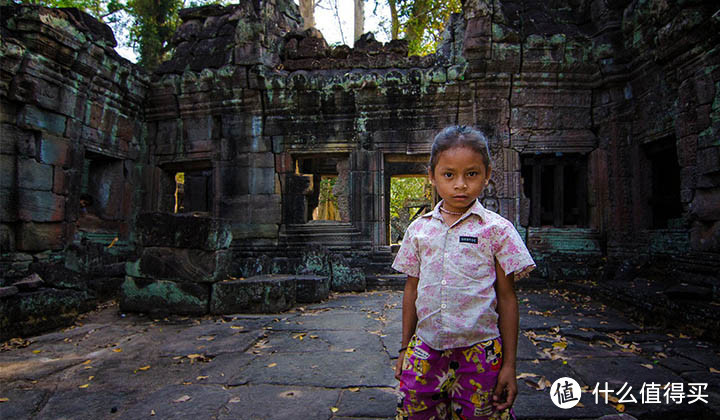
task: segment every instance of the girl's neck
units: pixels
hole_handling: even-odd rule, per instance
[[[439,206],[440,213],[445,223],[449,226],[451,226],[461,218],[461,217],[472,205],[469,206],[463,209],[453,209],[451,210],[444,208],[444,202]]]

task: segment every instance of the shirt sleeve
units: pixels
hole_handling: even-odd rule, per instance
[[[515,273],[514,278],[516,281],[529,275],[532,270],[537,267],[520,235],[511,223],[507,222],[503,227],[501,236],[498,241],[495,251],[495,257],[506,274]]]
[[[406,231],[400,248],[392,265],[392,268],[409,276],[415,277],[419,277],[420,271],[420,261],[418,257],[418,253],[417,242],[411,225]]]

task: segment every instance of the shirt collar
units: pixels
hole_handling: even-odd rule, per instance
[[[487,210],[482,205],[479,200],[476,199],[474,204],[457,220],[459,221],[465,218],[470,214],[474,214],[481,218],[484,222]],[[437,203],[432,211],[425,214],[421,217],[430,217],[438,219],[443,220],[440,208],[444,200],[442,200],[438,203]]]

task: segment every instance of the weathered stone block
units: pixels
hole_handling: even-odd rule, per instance
[[[18,293],[19,293],[19,289],[17,287],[13,286],[6,286],[4,287],[0,287],[0,299],[12,296]]]
[[[278,224],[247,224],[233,223],[232,230],[232,235],[235,240],[246,239],[274,239],[278,237]]]
[[[4,253],[15,249],[15,229],[11,225],[5,224],[0,224],[0,253]],[[4,203],[0,207],[0,220],[3,220],[2,216],[3,210],[2,210]],[[0,189],[0,194],[3,193]]]
[[[20,291],[24,292],[28,292],[36,290],[43,286],[45,282],[43,280],[37,273],[34,273],[18,281],[13,283],[13,286],[17,287]]]
[[[26,105],[18,116],[18,122],[21,127],[33,129],[41,129],[57,135],[62,135],[65,131],[66,122],[67,118],[59,114],[43,110],[31,105]]]
[[[350,267],[347,261],[340,256],[336,255],[330,258],[330,264],[332,273],[331,290],[342,292],[356,291],[357,292],[366,290],[366,280],[364,272],[359,268]]]
[[[18,169],[18,186],[21,188],[25,188],[34,190],[51,191],[53,184],[53,166],[40,163],[33,159],[19,159],[17,163]]]
[[[294,276],[274,275],[268,275],[214,283],[212,287],[212,296],[210,304],[210,312],[214,314],[257,313],[274,313],[286,311],[294,306],[296,302],[296,281]]]
[[[58,166],[67,167],[72,163],[71,159],[70,144],[66,139],[45,134],[41,138],[39,145],[39,160],[44,163]]]
[[[63,289],[41,289],[36,291],[27,293],[19,293],[4,299],[0,299],[0,341],[12,337],[34,335],[52,329],[67,326],[73,323],[79,314],[93,309],[96,304],[93,296],[87,292]]]
[[[296,282],[296,301],[299,303],[308,303],[319,302],[328,298],[330,290],[330,279],[325,276],[301,275],[295,276]]]
[[[28,270],[40,276],[46,285],[52,287],[65,289],[86,290],[89,276],[69,269],[62,263],[41,263],[37,262],[30,265]]]
[[[146,213],[138,216],[136,226],[139,239],[144,246],[151,247],[167,247],[200,249],[211,251],[228,248],[232,240],[232,234],[228,222],[215,218],[197,217],[186,215],[177,215],[166,213]]]
[[[196,315],[207,314],[210,300],[210,284],[182,283],[165,280],[138,279],[127,275],[120,291],[120,309],[126,311],[160,313]]]
[[[20,219],[24,221],[49,222],[55,222],[64,220],[65,214],[65,197],[55,194],[50,191],[43,191],[20,189],[18,195],[18,214]]]
[[[56,250],[62,249],[65,244],[65,223],[24,223],[18,227],[16,241],[16,246],[19,251],[33,251]]]
[[[145,247],[139,260],[136,264],[140,274],[144,277],[159,279],[168,279],[180,282],[204,283],[217,281],[226,278],[229,270],[231,255],[229,250],[215,251],[207,251],[194,249],[159,247]]]
[[[0,157],[0,187],[5,188],[16,188],[17,179],[16,175],[17,173],[16,156],[2,154]],[[3,200],[5,197],[3,194]]]

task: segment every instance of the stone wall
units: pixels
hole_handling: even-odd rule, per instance
[[[16,295],[3,297],[2,323],[3,335],[16,331],[26,334],[72,321],[74,315],[93,306],[88,300],[114,295],[124,274],[124,260],[131,252],[132,216],[141,206],[143,188],[140,182],[144,147],[142,106],[150,79],[142,70],[113,52],[116,42],[109,28],[75,9],[52,9],[30,6],[2,6],[0,10],[0,61],[0,235],[0,289],[9,286],[31,273],[44,276],[31,290],[20,289]],[[66,265],[74,270],[64,277],[81,279],[73,282],[55,280],[53,273],[64,273]],[[21,321],[27,314],[18,307],[31,311],[30,323],[24,326]]]
[[[5,278],[24,271],[32,261],[57,257],[69,266],[90,272],[92,266],[118,267],[134,253],[132,216],[140,212],[185,212],[227,220],[232,230],[233,274],[237,276],[278,273],[343,273],[372,275],[387,272],[393,254],[388,232],[390,183],[393,176],[423,175],[433,134],[448,124],[470,124],[489,134],[494,176],[481,201],[517,225],[541,267],[537,273],[549,279],[617,277],[627,262],[660,268],[669,283],[681,272],[716,297],[720,264],[720,29],[720,18],[709,2],[613,1],[468,0],[462,14],[452,16],[437,54],[410,58],[403,40],[382,44],[367,34],[353,47],[328,45],[316,30],[302,31],[297,7],[290,0],[272,0],[183,10],[182,23],[172,41],[175,54],[150,77],[115,55],[109,30],[76,11],[23,7],[2,9],[2,178],[3,198],[0,232]],[[322,180],[334,176],[340,221],[312,220]],[[80,208],[80,195],[94,194],[94,207]],[[182,187],[175,179],[180,172],[186,177]]]

